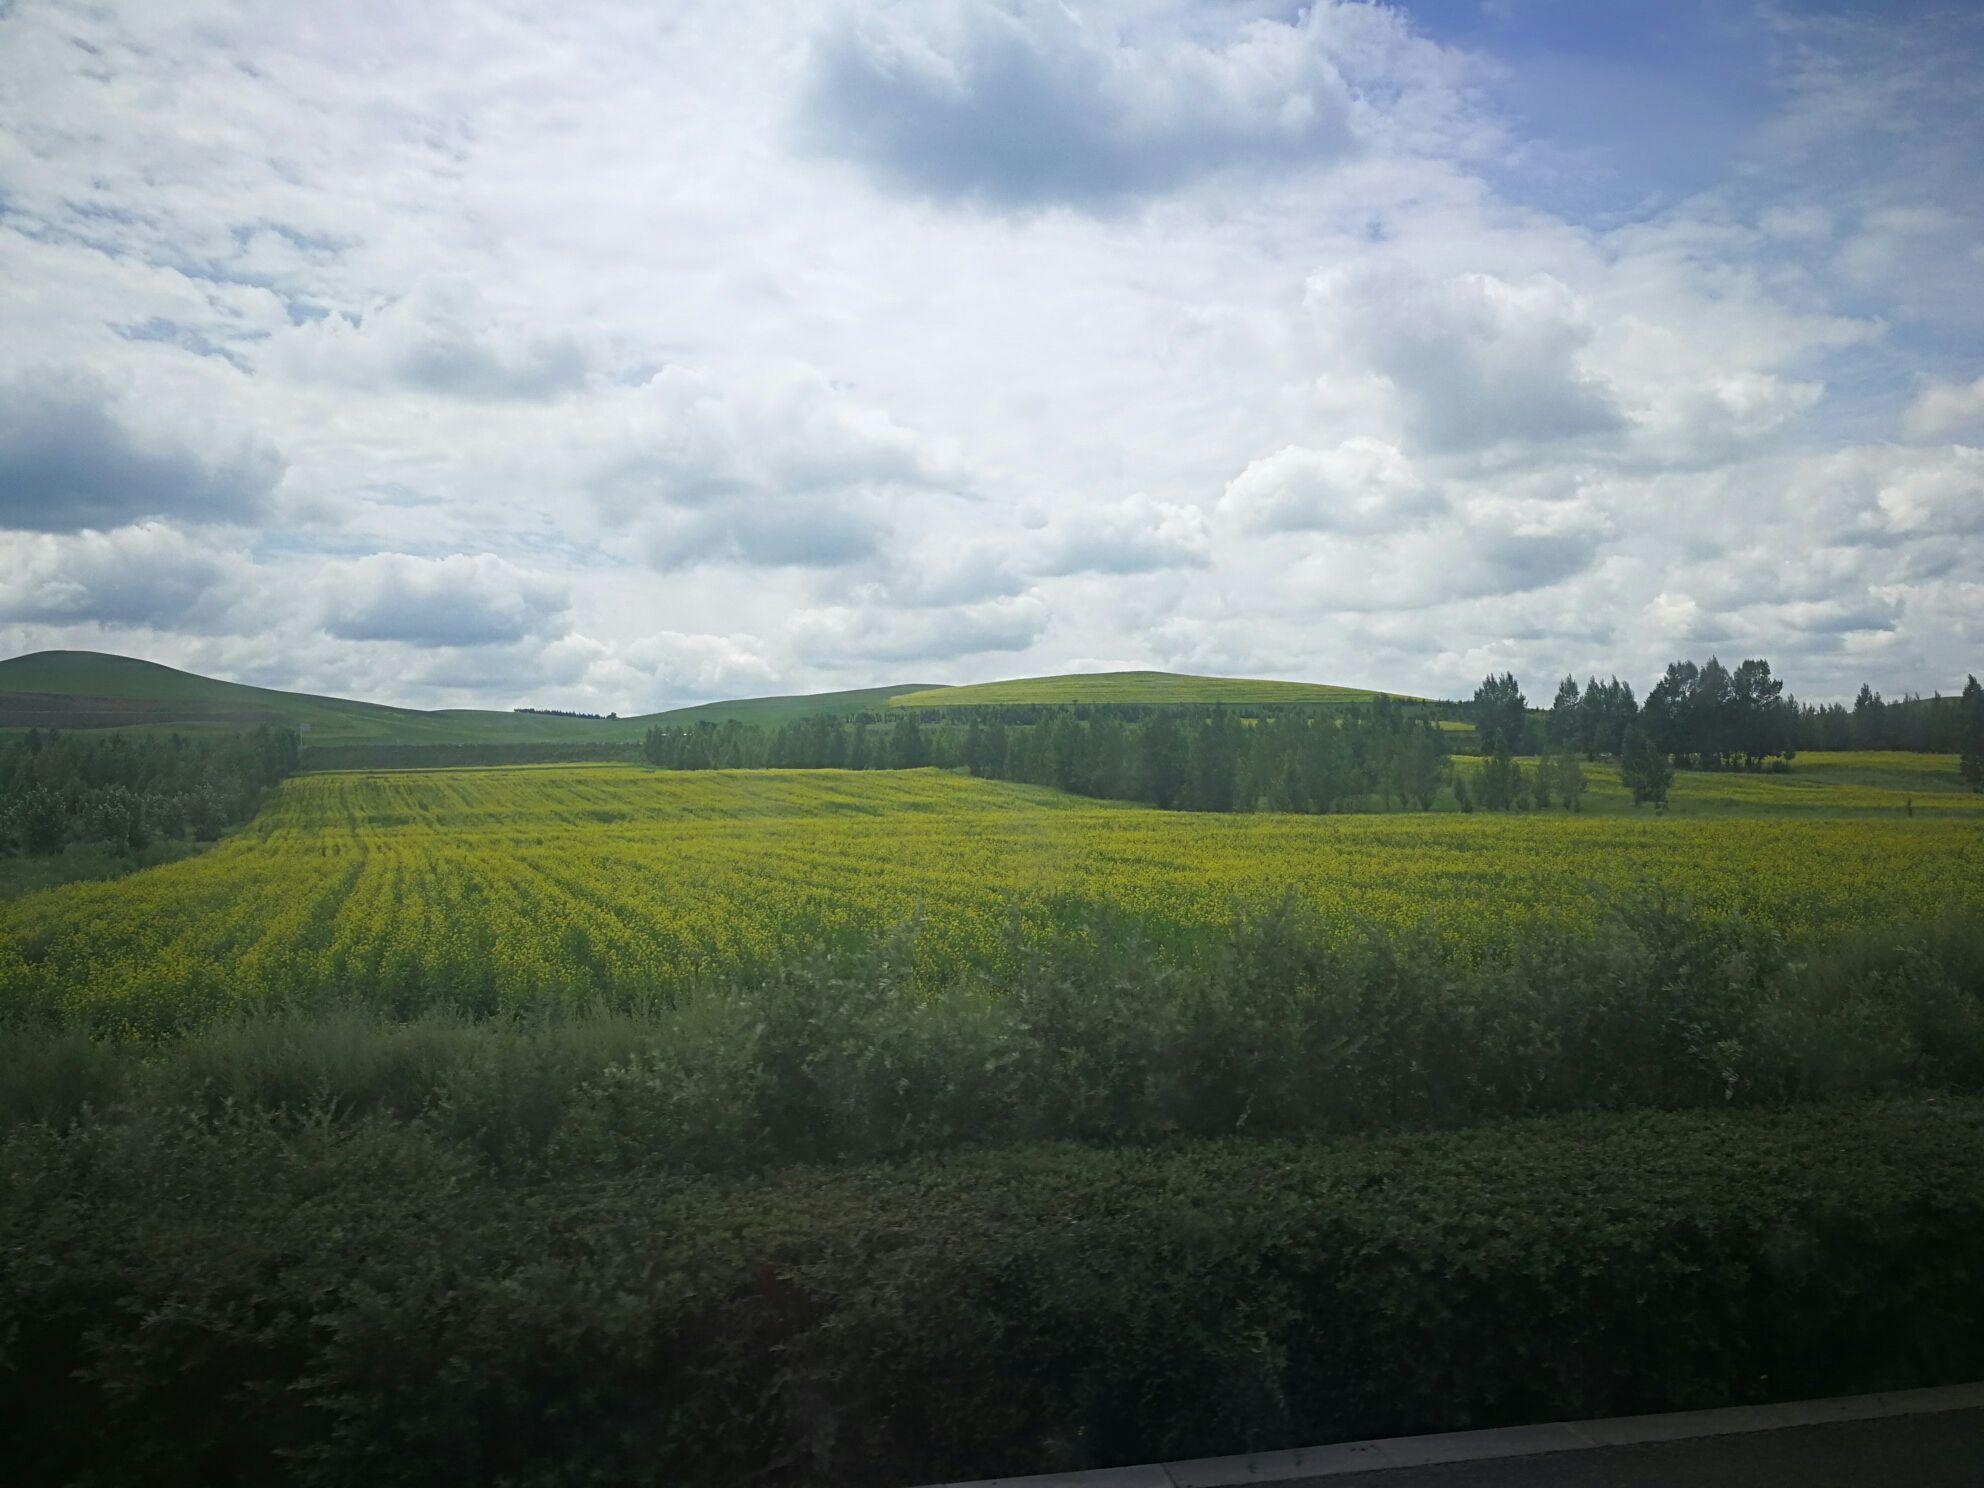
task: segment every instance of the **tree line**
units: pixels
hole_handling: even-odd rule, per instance
[[[70,843],[100,843],[120,852],[136,851],[164,839],[210,840],[256,813],[267,790],[298,768],[299,738],[293,729],[265,726],[217,737],[104,735],[32,729],[0,747],[0,851],[42,856],[57,854]]]
[[[1641,703],[1629,682],[1564,677],[1548,710],[1531,710],[1513,673],[1487,676],[1467,704],[1442,709],[1384,699],[1352,707],[1088,704],[901,710],[808,716],[770,729],[734,720],[649,728],[640,747],[645,762],[667,769],[900,769],[935,766],[1101,798],[1138,801],[1168,809],[1316,813],[1371,809],[1429,809],[1444,790],[1461,810],[1579,809],[1586,788],[1582,762],[1612,758],[1635,803],[1664,807],[1677,769],[1784,769],[1812,732],[1834,726],[1830,711],[1800,708],[1764,659],[1746,659],[1732,670],[1712,656],[1706,663],[1675,661]],[[1964,776],[1984,789],[1984,694],[1973,677],[1961,699],[1937,700],[1937,740],[1964,753]],[[1910,736],[1894,719],[1926,719],[1930,709],[1881,703],[1865,689],[1851,714],[1884,741]],[[1483,757],[1479,767],[1456,772],[1451,757],[1458,739]],[[1441,711],[1461,715],[1474,733],[1442,726]]]
[[[810,716],[769,730],[736,722],[648,730],[641,749],[646,762],[669,769],[756,768],[904,769],[929,765],[963,769],[976,776],[1045,786],[1084,796],[1142,802],[1170,810],[1323,813],[1370,809],[1429,809],[1442,792],[1456,787],[1446,729],[1385,698],[1354,710],[1275,710],[1248,717],[1224,706],[1154,708],[1127,719],[1118,707],[1042,707],[1027,724],[1008,723],[994,710],[965,722],[930,723],[915,713]],[[1507,789],[1484,792],[1481,806],[1509,810],[1532,800],[1511,780]],[[1456,796],[1463,809],[1474,809],[1475,798],[1460,781]]]

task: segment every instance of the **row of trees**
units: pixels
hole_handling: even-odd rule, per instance
[[[0,851],[52,856],[71,842],[104,844],[118,851],[136,851],[160,839],[212,840],[229,826],[247,820],[258,809],[266,791],[297,768],[300,742],[293,729],[265,727],[217,737],[99,735],[32,730],[0,748]]]
[[[1671,762],[1690,768],[1759,768],[1772,759],[1790,760],[1798,750],[1892,750],[1961,754],[1980,726],[1966,722],[1968,704],[1956,697],[1909,695],[1890,702],[1865,685],[1852,704],[1801,705],[1787,693],[1766,659],[1747,659],[1731,670],[1712,655],[1706,663],[1674,661],[1641,704],[1627,682],[1589,678],[1581,688],[1572,675],[1561,680],[1545,719],[1534,719],[1513,673],[1485,677],[1465,711],[1476,728],[1480,752],[1491,755],[1505,745],[1515,755],[1574,749],[1587,759],[1645,752],[1629,735],[1641,730]]]
[[[1385,700],[1350,710],[1262,709],[1029,705],[1020,723],[993,709],[933,717],[924,710],[805,717],[770,730],[733,721],[648,730],[642,758],[662,768],[964,768],[974,775],[1042,785],[1081,795],[1148,802],[1167,809],[1323,813],[1358,809],[1429,808],[1445,790],[1463,810],[1578,809],[1586,786],[1580,761],[1613,756],[1636,804],[1665,805],[1677,766],[1758,768],[1768,759],[1789,759],[1797,745],[1799,713],[1765,660],[1746,660],[1731,672],[1712,657],[1708,663],[1676,662],[1641,705],[1626,682],[1565,679],[1539,729],[1513,674],[1486,678],[1469,709],[1484,762],[1471,772],[1454,772],[1447,733],[1423,710]],[[1976,716],[1966,768],[1984,786],[1984,695],[1973,680],[1963,703]],[[1542,756],[1526,769],[1517,756]]]
[[[756,768],[901,769],[932,765],[1099,798],[1139,801],[1170,810],[1326,813],[1365,809],[1428,809],[1449,789],[1462,809],[1514,810],[1561,801],[1574,810],[1585,788],[1581,769],[1569,755],[1527,775],[1504,754],[1484,767],[1478,790],[1454,773],[1445,731],[1414,710],[1382,700],[1366,708],[1329,712],[1278,710],[1251,717],[1221,707],[1151,709],[1130,717],[1109,708],[1037,708],[1026,723],[1007,723],[995,710],[965,722],[930,723],[919,713],[807,717],[770,731],[736,722],[648,730],[641,753],[649,763],[669,769]]]

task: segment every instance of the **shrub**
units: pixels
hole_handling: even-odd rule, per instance
[[[1976,1376],[1984,1359],[1984,1106],[1975,1100],[1818,1106],[1786,1112],[1585,1116],[1340,1144],[1189,1142],[1136,1151],[1050,1146],[755,1181],[604,1181],[581,1170],[508,1178],[431,1125],[237,1115],[18,1129],[0,1148],[0,1396],[18,1480],[141,1483],[907,1483],[1509,1422],[1911,1386]]]

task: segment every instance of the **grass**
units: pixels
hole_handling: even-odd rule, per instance
[[[1892,752],[1816,753],[1798,754],[1788,772],[1677,770],[1671,789],[1667,815],[1678,818],[1731,817],[1812,818],[1951,817],[1984,824],[1984,795],[1971,790],[1959,777],[1957,756]],[[1589,789],[1582,806],[1585,815],[1647,816],[1652,808],[1635,808],[1614,764],[1581,763]],[[1483,767],[1479,759],[1460,759],[1455,767],[1472,779]],[[1521,760],[1525,772],[1534,772],[1536,759]]]
[[[211,845],[187,840],[156,841],[136,853],[115,851],[102,844],[72,844],[54,856],[0,856],[0,904],[50,888],[72,883],[103,881],[188,858]]]
[[[1334,706],[1367,702],[1386,695],[1372,690],[1290,681],[1198,676],[1151,671],[1132,671],[1040,677],[901,693],[890,700],[890,707],[943,707],[999,705],[1052,705],[1082,703],[1153,704],[1307,704]]]

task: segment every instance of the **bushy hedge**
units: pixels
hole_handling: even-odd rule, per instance
[[[770,963],[696,987],[652,1009],[520,1022],[429,1017],[396,1025],[360,1004],[203,1030],[163,1046],[93,1041],[83,1029],[22,1025],[0,1032],[0,1122],[71,1120],[86,1107],[380,1111],[427,1122],[502,1161],[743,1175],[790,1163],[889,1160],[937,1150],[1066,1139],[1126,1144],[1223,1135],[1341,1135],[1570,1111],[1770,1104],[1917,1090],[1984,1091],[1984,927],[1957,921],[1820,948],[1655,901],[1624,905],[1596,931],[1537,927],[1496,957],[1470,960],[1432,936],[1343,938],[1296,906],[1242,921],[1193,965],[1181,965],[1125,929],[1014,949],[1002,968],[975,973],[934,994],[918,983],[914,940]]]
[[[1583,1116],[1347,1143],[1181,1143],[1127,1151],[1057,1145],[750,1181],[624,1177],[572,1165],[554,1174],[501,1170],[426,1124],[202,1115],[17,1128],[0,1148],[0,1399],[10,1481],[26,1484],[901,1484],[1390,1433],[1920,1385],[1984,1373],[1984,1101],[1817,1105],[1792,1111]]]

